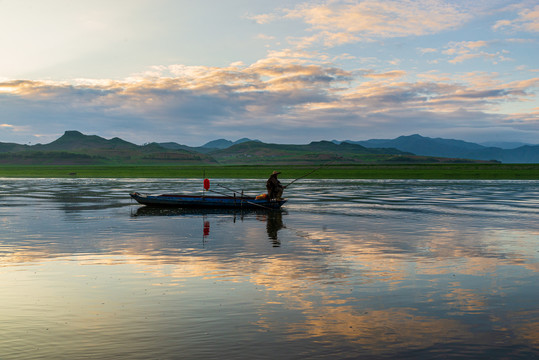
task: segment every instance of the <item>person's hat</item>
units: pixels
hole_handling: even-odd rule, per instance
[[[281,173],[282,172],[273,171],[272,175],[276,175]]]

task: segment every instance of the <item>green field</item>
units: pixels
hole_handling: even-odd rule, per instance
[[[119,166],[68,165],[60,166],[53,165],[41,166],[28,165],[24,166],[12,165],[0,165],[0,177],[7,178],[175,178],[200,178],[204,176],[210,178],[254,178],[258,179],[267,178],[273,170],[282,171],[281,178],[294,179],[302,176],[317,168],[317,166],[303,165],[247,165],[243,166],[233,165],[181,166],[133,166],[129,165]],[[330,165],[320,168],[306,178],[349,179],[530,179],[535,180],[539,179],[539,164],[397,164],[393,165]]]

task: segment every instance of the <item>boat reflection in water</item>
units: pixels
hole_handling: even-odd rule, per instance
[[[149,216],[174,216],[203,217],[203,241],[205,242],[210,233],[210,219],[207,217],[217,216],[231,219],[234,224],[237,220],[243,222],[246,218],[251,219],[255,218],[257,220],[266,223],[266,229],[268,237],[271,242],[273,247],[280,247],[281,243],[278,237],[278,232],[285,227],[282,217],[287,214],[286,210],[280,209],[273,209],[253,208],[249,209],[219,208],[214,209],[208,208],[187,208],[165,207],[143,206],[132,212],[132,217]]]

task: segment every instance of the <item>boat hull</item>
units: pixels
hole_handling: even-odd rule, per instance
[[[139,203],[144,205],[153,206],[183,207],[206,208],[238,208],[279,209],[287,201],[286,199],[269,201],[265,199],[257,199],[253,197],[210,196],[199,196],[172,194],[152,195],[142,194],[135,192],[129,195]]]

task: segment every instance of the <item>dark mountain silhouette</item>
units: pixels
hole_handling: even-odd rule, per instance
[[[355,144],[347,143],[336,144],[329,141],[312,142],[306,145],[296,145],[270,144],[254,141],[250,141],[228,147],[230,148],[216,150],[209,153],[219,162],[225,164],[229,163],[232,164],[245,163],[249,164],[264,163],[295,163],[300,164],[325,161],[333,161],[337,163],[362,163],[385,162],[408,162],[412,163],[419,162],[436,162],[444,160],[427,157],[418,157],[410,153],[405,152],[392,148],[367,148],[363,146]]]
[[[211,141],[201,146],[201,147],[205,148],[218,149],[224,149],[234,145],[240,144],[246,142],[252,141],[261,142],[258,140],[252,140],[247,138],[243,138],[234,142],[224,139],[220,139]]]
[[[403,136],[393,139],[374,139],[363,141],[353,141],[347,140],[343,142],[358,144],[370,148],[391,147],[418,155],[427,156],[481,160],[495,160],[507,163],[539,163],[539,145],[527,145],[512,149],[504,149],[496,147],[487,147],[479,144],[452,139],[434,138],[424,137],[415,133],[415,135]]]
[[[495,141],[486,141],[488,142],[484,142],[478,143],[481,145],[485,147],[495,147],[503,149],[516,149],[516,148],[524,146],[529,145],[533,146],[533,144],[518,142]]]
[[[476,150],[483,149],[484,147],[480,145],[459,140],[424,137],[416,134],[409,136],[401,136],[395,139],[390,140],[384,139],[373,139],[365,141],[345,141],[348,142],[358,144],[371,148],[386,147],[393,147],[403,151],[407,151],[417,155],[451,157],[463,157],[471,151]]]
[[[78,131],[72,131],[67,131],[58,139],[48,144],[44,145],[38,144],[34,146],[34,150],[49,151],[55,150],[60,151],[91,149],[137,149],[138,145],[133,144],[116,137],[109,140],[103,138],[96,135],[85,135]]]
[[[109,140],[95,135],[86,135],[74,130],[66,132],[58,139],[48,144],[22,145],[11,143],[0,143],[0,163],[19,164],[69,164],[73,163],[96,164],[200,164],[211,163],[234,164],[295,163],[299,164],[332,161],[339,163],[422,163],[491,161],[495,160],[508,163],[539,163],[539,145],[527,145],[512,149],[505,149],[485,146],[460,140],[424,137],[419,135],[403,136],[393,139],[375,139],[364,141],[319,141],[304,145],[270,144],[244,138],[234,142],[222,139],[209,142],[199,147],[191,147],[171,142],[167,143],[151,143],[143,145],[137,145],[116,137]]]
[[[212,151],[219,149],[225,149],[231,146],[245,142],[252,141],[260,141],[258,140],[252,140],[247,138],[243,138],[234,142],[224,139],[220,139],[211,141],[201,146],[197,147],[192,147],[174,142],[158,143],[158,145],[168,149],[178,150],[179,149],[206,154]]]
[[[513,149],[503,149],[492,147],[481,149],[472,153],[468,154],[468,158],[482,160],[491,159],[495,159],[504,163],[539,163],[539,145],[526,145]]]
[[[199,147],[192,147],[185,145],[179,144],[175,142],[166,142],[162,143],[154,143],[161,147],[166,149],[173,150],[184,150],[192,152],[198,152],[202,153],[209,152],[209,149],[207,152],[205,148]]]
[[[25,151],[29,149],[31,147],[28,145],[22,145],[14,143],[0,143],[0,153],[7,152],[14,152]]]
[[[66,131],[60,138],[48,144],[25,145],[15,146],[11,144],[0,143],[0,163],[17,164],[108,164],[113,163],[130,164],[181,163],[191,164],[198,163],[216,163],[211,156],[180,149],[174,150],[163,148],[156,143],[152,143],[140,146],[118,138],[108,140],[95,135],[85,135],[77,131]]]

